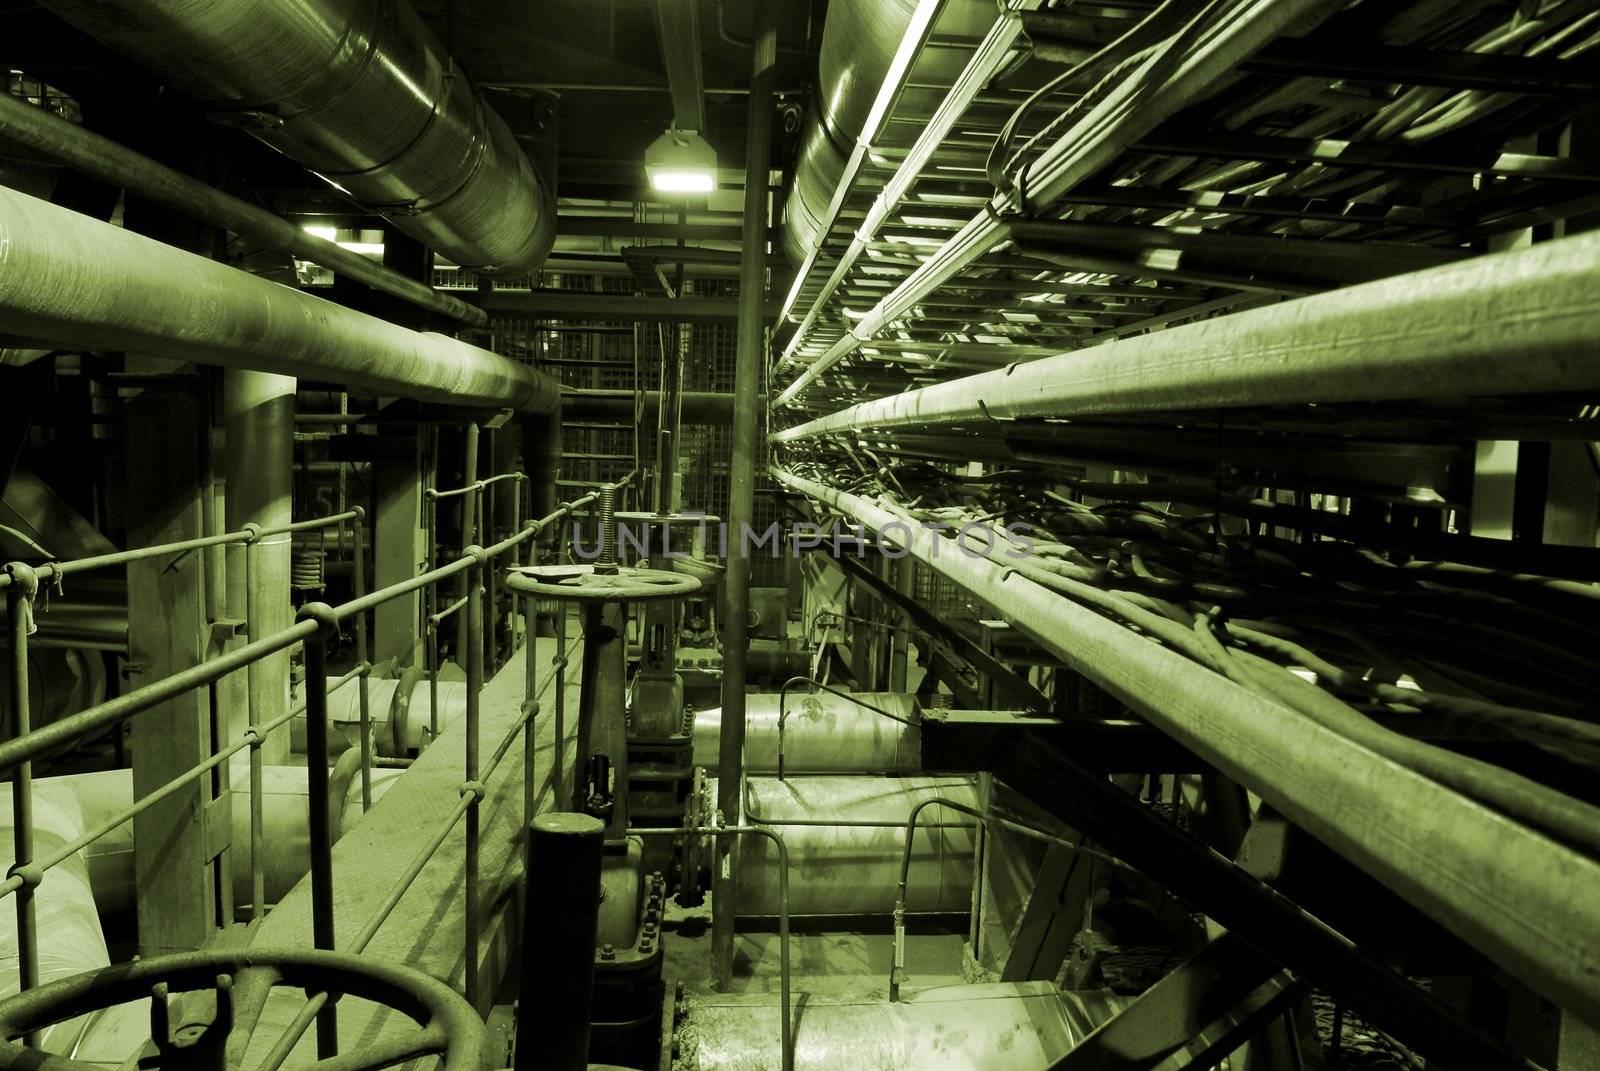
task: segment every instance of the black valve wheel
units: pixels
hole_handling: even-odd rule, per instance
[[[614,571],[601,571],[590,565],[550,565],[515,568],[509,571],[505,585],[514,592],[539,598],[590,603],[633,602],[684,597],[700,590],[701,584],[697,578],[667,570],[630,567],[615,567]]]
[[[0,1001],[0,1068],[34,1071],[94,1071],[101,1064],[38,1051],[13,1039],[64,1021],[141,998],[151,999],[151,1032],[157,1055],[140,1061],[140,1067],[174,1071],[216,1071],[243,1067],[246,1050],[270,990],[283,987],[338,996],[347,994],[392,1008],[418,1023],[419,1030],[308,1065],[326,1071],[373,1071],[425,1056],[441,1056],[443,1071],[477,1071],[482,1065],[484,1030],[482,1021],[463,997],[444,983],[413,969],[330,951],[240,948],[175,954],[120,964],[64,978]],[[214,993],[215,1006],[208,1022],[171,1028],[168,998],[178,993]]]

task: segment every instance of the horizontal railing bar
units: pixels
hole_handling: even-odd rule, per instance
[[[338,514],[268,528],[250,527],[214,535],[131,550],[120,551],[68,561],[46,562],[32,567],[39,582],[44,583],[52,579],[107,567],[222,545],[251,543],[265,537],[331,526],[364,516],[364,510],[357,507]],[[10,575],[0,574],[0,589],[11,585]]]
[[[508,479],[521,480],[527,479],[526,473],[518,471],[510,471],[480,480],[455,488],[444,490],[429,488],[424,490],[424,496],[431,500],[435,500],[453,497],[474,492],[478,492],[491,485]]]
[[[109,728],[191,690],[211,683],[260,659],[292,646],[315,634],[317,623],[306,620],[213,659],[199,664],[34,731],[23,737],[0,743],[0,770],[6,770],[85,735]]]
[[[180,774],[152,793],[137,801],[97,827],[58,849],[31,867],[41,877],[51,869],[204,774],[241,751],[258,743],[260,739],[307,710],[303,703],[267,723],[247,730],[243,737],[221,752]],[[328,686],[329,695],[357,679],[372,668],[363,662]],[[9,895],[25,883],[21,876],[15,874],[0,884],[0,900]]]
[[[465,607],[469,600],[469,596],[462,596],[436,613],[429,615],[427,619],[430,629],[436,628],[443,621]]]

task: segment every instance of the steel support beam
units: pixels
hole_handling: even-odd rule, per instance
[[[1248,406],[1576,391],[1600,387],[1593,326],[1600,315],[1600,234],[1589,233],[1395,277],[996,370],[849,407],[775,434],[777,443],[867,428],[986,423],[993,420],[1077,416]]]
[[[1600,865],[1271,700],[1262,697],[1036,583],[1000,562],[959,553],[953,544],[877,503],[775,468],[777,482],[902,543],[915,557],[994,607],[1024,633],[1226,775],[1247,788],[1545,997],[1590,1020],[1600,1020],[1600,963],[1591,952],[1600,942]],[[1121,839],[1089,827],[1075,808],[1063,820],[1120,853],[1131,850]],[[1036,762],[1023,773],[1011,770],[1014,786],[1038,793]],[[1055,751],[1032,735],[1012,752],[1021,756]],[[1241,931],[1248,922],[1225,911],[1213,917]],[[1221,905],[1196,904],[1209,912]]]
[[[0,188],[0,321],[8,333],[69,346],[139,352],[172,359],[288,375],[411,398],[467,405],[551,412],[559,405],[559,384],[533,368],[443,335],[415,332],[8,189]]]
[[[704,132],[706,124],[702,53],[695,0],[655,0],[654,10],[658,37],[673,104],[673,126],[679,130]]]
[[[561,414],[564,420],[575,422],[613,420],[633,426],[635,394],[632,390],[598,388],[569,391],[562,396]],[[731,393],[690,391],[680,394],[682,423],[726,426],[732,423],[735,395]],[[660,406],[660,394],[656,391],[645,391],[643,401],[645,412],[652,412]]]
[[[768,190],[765,182],[746,181],[744,204],[744,260],[741,267],[732,451],[729,466],[728,528],[732,532],[724,582],[722,714],[719,749],[717,809],[728,826],[741,823],[751,565],[743,534],[753,524],[758,424],[766,349],[761,300],[766,284]],[[746,180],[769,173],[777,35],[773,0],[756,0],[745,165]],[[721,992],[731,988],[736,904],[735,838],[718,837],[713,875],[712,982]]]
[[[555,319],[631,322],[709,323],[735,322],[740,316],[741,302],[734,299],[596,294],[591,292],[535,289],[530,291],[496,291],[476,299],[485,311]],[[777,308],[768,301],[758,305],[758,315],[763,322],[773,320]]]

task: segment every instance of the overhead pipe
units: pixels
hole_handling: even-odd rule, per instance
[[[1115,86],[1029,165],[1017,189],[1000,191],[937,250],[931,254],[775,396],[773,407],[789,405],[825,372],[946,283],[1007,240],[1003,217],[1047,206],[1119,157],[1141,138],[1234,73],[1239,63],[1283,33],[1318,22],[1339,6],[1331,0],[1262,0],[1229,20],[1220,21],[1192,51],[1174,58],[1159,50]],[[1149,77],[1170,67],[1157,84],[1149,84]]]
[[[1591,893],[1600,883],[1599,864],[1271,699],[1267,699],[1166,647],[1134,637],[1125,627],[1031,580],[1004,561],[955,551],[950,542],[878,502],[774,467],[771,474],[783,487],[821,502],[897,543],[919,561],[993,607],[1020,632],[1129,706],[1144,719],[1253,793],[1469,943],[1535,991],[1589,1021],[1600,1021],[1600,994],[1592,950],[1600,940],[1600,903]]]
[[[466,269],[490,273],[524,272],[538,267],[552,247],[555,233],[554,190],[521,149],[510,130],[433,36],[406,0],[354,4],[344,0],[207,0],[47,0],[45,6],[108,46],[145,66],[212,109],[214,118],[234,123],[309,169],[410,236]]]
[[[961,378],[859,404],[779,432],[771,438],[778,443],[861,429],[970,423],[979,427],[992,420],[1084,416],[1230,407],[1579,391],[1600,387],[1594,326],[1600,315],[1600,233],[1586,233],[1199,322]]]
[[[441,334],[415,332],[8,189],[0,188],[0,324],[7,335],[70,346],[131,351],[179,360],[269,372],[421,400],[549,414],[559,407],[560,389],[555,380],[533,368]]]
[[[488,317],[482,310],[403,275],[262,209],[163,165],[94,132],[8,94],[0,93],[0,138],[24,146],[94,178],[246,238],[261,245],[320,265],[342,276],[434,312],[477,326],[487,325]]]

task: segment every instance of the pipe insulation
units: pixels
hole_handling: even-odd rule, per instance
[[[507,126],[404,0],[50,0],[44,5],[101,42],[140,63],[213,110],[213,118],[238,125],[461,267],[491,273],[524,272],[538,267],[553,245],[555,225],[554,191],[547,177],[537,172]]]
[[[748,778],[743,799],[745,822],[771,827],[786,839],[790,860],[789,911],[795,916],[843,916],[888,915],[893,911],[902,858],[906,823],[913,808],[926,799],[942,797],[975,809],[979,804],[973,780],[963,777],[798,776],[785,778]],[[938,807],[928,807],[919,821],[911,862],[906,909],[913,913],[964,913],[970,911],[977,835],[971,819]],[[740,916],[777,916],[779,863],[776,849],[766,837],[742,837],[737,864],[737,908]]]
[[[550,414],[560,406],[560,385],[531,367],[446,336],[412,331],[0,186],[0,322],[6,335],[86,348],[133,351],[171,359],[275,373],[422,400]]]
[[[101,927],[84,852],[76,853],[48,871],[35,891],[37,932],[47,937],[39,943],[39,979],[40,985],[109,965],[109,955]],[[73,790],[58,777],[33,781],[33,829],[36,856],[43,856],[78,838],[92,823]],[[16,911],[8,901],[0,915],[0,999],[19,992],[21,979]],[[39,1047],[49,1053],[66,1054],[86,1027],[86,1017],[79,1016],[47,1028],[40,1033]],[[12,799],[8,792],[0,801],[0,866],[8,871],[15,864]]]
[[[856,405],[775,433],[771,440],[784,442],[867,429],[959,424],[986,425],[995,420],[1078,417],[1215,408],[1582,391],[1600,388],[1600,233],[1586,233],[1125,339],[956,379]]]
[[[306,815],[307,776],[305,767],[269,766],[263,768],[264,871],[267,903],[274,904],[294,886],[309,869],[309,840]],[[81,871],[86,889],[92,892],[87,909],[94,914],[130,913],[134,910],[135,876],[132,824],[125,821],[70,860],[49,871],[40,887],[40,933],[54,933],[44,922],[52,909],[45,902],[58,894],[50,891],[58,873],[70,875]],[[34,781],[36,799],[54,801],[48,806],[76,823],[64,842],[102,824],[135,803],[131,770],[110,770],[38,779]],[[230,764],[229,812],[231,817],[230,870],[235,906],[248,906],[250,895],[249,773],[247,760]],[[339,834],[350,829],[363,817],[359,779],[353,779],[339,808]],[[50,848],[43,841],[65,830],[36,801],[35,826],[41,856]],[[383,768],[373,770],[373,795],[375,804],[404,770]],[[62,887],[69,903],[76,903],[74,879],[68,877]],[[0,929],[0,940],[10,933],[14,950],[14,912],[0,911],[0,919],[12,915],[11,931]],[[9,819],[9,801],[0,812]],[[11,840],[7,835],[5,852],[8,860]],[[76,921],[65,932],[77,933]],[[48,953],[54,940],[42,943]]]
[[[432,691],[426,678],[414,683],[404,704],[396,702],[401,680],[393,678],[376,678],[369,681],[369,718],[374,738],[375,753],[381,756],[407,756],[419,751],[431,740],[431,713]],[[358,683],[350,683],[327,696],[330,754],[337,755],[360,744],[360,708]],[[464,681],[441,680],[438,684],[439,712],[438,723],[441,731],[465,716],[467,685]],[[306,715],[300,714],[290,721],[291,747],[294,752],[304,753],[306,744]],[[290,701],[297,706],[305,700],[304,685],[296,685]],[[337,678],[329,678],[331,686]]]
[[[785,712],[783,738],[786,773],[862,773],[905,774],[920,771],[920,727],[891,720],[851,699],[824,692],[813,694],[794,688],[783,705],[776,693],[749,694],[746,702],[744,768],[748,773],[773,773],[778,767],[780,711]],[[693,764],[711,769],[717,765],[721,725],[721,708],[696,711],[693,726]],[[914,698],[906,693],[859,693],[859,699],[910,721],[918,719]]]
[[[1251,791],[1542,995],[1587,1020],[1600,1021],[1600,898],[1599,864],[1287,707],[1268,699],[1030,580],[1001,562],[967,554],[878,501],[838,490],[775,466],[771,473],[783,487],[824,504],[901,544],[921,562],[995,608],[1012,625],[1213,766]]]
[[[941,986],[908,992],[904,1000],[890,1003],[881,990],[862,988],[819,992],[809,983],[803,1014],[797,1018],[794,1041],[796,1071],[853,1067],[887,1071],[1018,1071],[1049,1068],[1127,1001],[1095,995],[1063,994],[1048,980]],[[676,1029],[674,1071],[766,1071],[776,1065],[781,1008],[775,995],[763,993],[697,994],[690,995]]]

